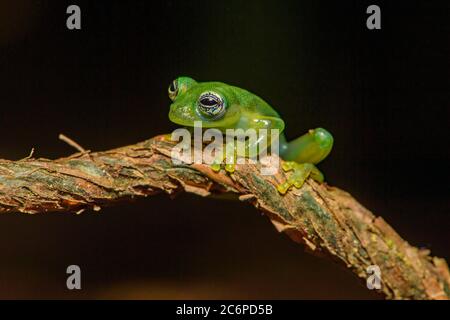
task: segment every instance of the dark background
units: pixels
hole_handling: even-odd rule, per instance
[[[347,190],[375,213],[383,216],[410,244],[431,248],[432,254],[449,259],[449,124],[449,7],[445,2],[355,1],[82,1],[8,1],[0,3],[0,157],[13,160],[26,157],[34,146],[36,157],[56,158],[73,153],[73,149],[57,139],[58,133],[64,133],[90,150],[103,150],[137,142],[175,128],[167,119],[169,100],[166,93],[169,82],[179,75],[188,75],[200,81],[218,80],[245,88],[261,96],[279,111],[286,123],[288,137],[293,138],[319,125],[333,132],[336,144],[330,156],[320,165],[329,183]],[[277,234],[271,224],[251,207],[238,203],[183,195],[175,200],[162,196],[104,209],[100,213],[31,215],[13,214],[0,216],[0,298],[379,298],[348,272],[329,262],[309,255],[284,235]],[[72,292],[65,289],[65,268],[72,263],[82,268],[82,291]],[[66,29],[66,9],[69,4],[79,4],[82,14],[82,30]],[[366,7],[378,3],[382,14],[382,30],[366,29]]]

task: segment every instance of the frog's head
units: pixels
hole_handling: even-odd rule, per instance
[[[197,83],[194,79],[187,77],[179,77],[171,83],[168,90],[169,98],[173,101],[170,107],[169,118],[172,122],[180,125],[192,127],[195,121],[201,121],[204,128],[229,128],[239,121],[240,117],[240,110],[237,96],[236,96],[232,87],[223,83],[213,82]]]

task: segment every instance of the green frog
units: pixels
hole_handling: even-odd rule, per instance
[[[169,119],[176,124],[193,128],[195,123],[200,121],[203,128],[215,128],[225,133],[227,129],[267,129],[258,132],[268,132],[272,129],[279,129],[279,155],[284,161],[281,168],[285,171],[290,171],[286,181],[277,186],[279,193],[284,194],[292,187],[301,188],[308,177],[320,182],[324,182],[324,176],[315,165],[325,159],[331,151],[333,144],[333,136],[326,130],[322,128],[311,129],[305,134],[289,142],[286,139],[283,133],[285,126],[284,122],[277,112],[266,102],[255,94],[238,87],[219,82],[198,82],[189,77],[183,76],[173,80],[168,89],[168,94],[172,102],[169,113]],[[268,139],[267,147],[271,145],[269,132],[251,143],[258,143],[262,139]],[[224,166],[226,171],[234,172],[234,164]],[[215,166],[214,170],[220,170],[220,166]],[[247,145],[246,150],[250,149],[253,145]]]

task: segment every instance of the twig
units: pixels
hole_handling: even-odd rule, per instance
[[[32,158],[35,150],[33,146],[28,156],[19,160],[20,161],[26,160]]]
[[[88,151],[86,150],[76,142],[70,138],[61,133],[62,134],[59,134],[58,138],[63,141],[77,150],[82,153],[86,153]]]
[[[448,267],[444,259],[430,256],[428,251],[411,246],[396,233],[381,217],[377,217],[361,205],[349,194],[337,188],[308,180],[301,189],[293,189],[283,196],[278,193],[275,186],[286,179],[284,171],[271,176],[261,176],[259,164],[237,165],[234,173],[230,175],[224,171],[216,172],[205,164],[174,164],[171,159],[171,151],[174,143],[166,140],[161,136],[132,145],[108,151],[90,153],[63,135],[62,139],[80,151],[81,155],[52,160],[30,158],[19,161],[0,160],[0,213],[13,212],[38,213],[55,212],[77,212],[89,208],[98,210],[102,207],[137,197],[143,197],[162,192],[174,195],[182,190],[203,196],[227,193],[232,194],[244,201],[252,204],[266,215],[278,230],[287,234],[291,239],[304,245],[309,251],[332,259],[350,270],[365,281],[368,266],[377,265],[381,272],[381,292],[386,298],[401,299],[450,299],[450,275]]]

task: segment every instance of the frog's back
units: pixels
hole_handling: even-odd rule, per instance
[[[240,105],[244,112],[252,113],[256,113],[260,115],[280,118],[279,114],[266,102],[261,98],[255,94],[244,89],[230,85],[235,93]]]

